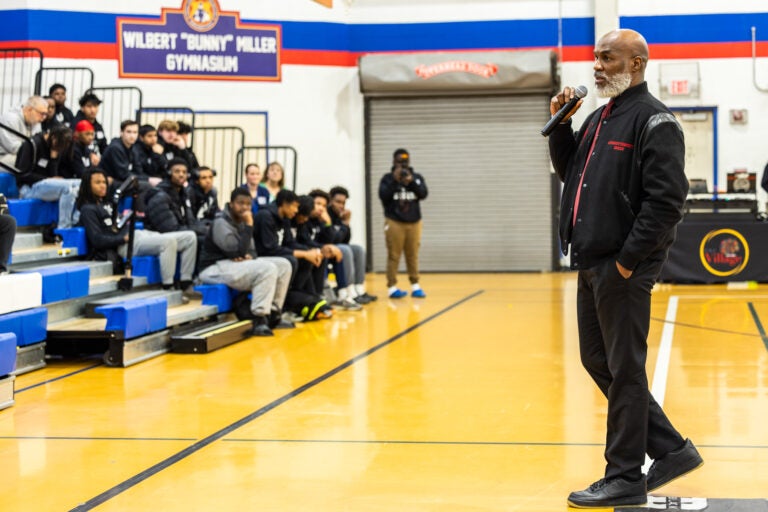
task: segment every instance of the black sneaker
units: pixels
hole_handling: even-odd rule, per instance
[[[253,336],[266,337],[270,336],[274,336],[273,331],[265,324],[258,324],[253,327],[251,334]]]
[[[369,294],[367,292],[362,295],[363,299],[364,298],[369,302],[373,302],[377,300],[377,296]]]
[[[646,480],[644,475],[639,481],[632,481],[622,478],[602,479],[594,483],[584,490],[571,493],[568,498],[568,504],[573,507],[580,508],[602,508],[633,505],[645,505],[647,501]]]
[[[693,444],[690,439],[686,439],[684,444],[679,448],[654,461],[650,467],[647,474],[647,484],[649,492],[655,490],[692,471],[703,465],[704,461]]]

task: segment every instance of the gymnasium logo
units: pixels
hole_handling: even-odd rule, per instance
[[[206,32],[212,29],[218,21],[220,11],[217,0],[184,0],[183,8],[184,14],[184,18],[189,27],[199,32]]]
[[[468,73],[480,76],[487,79],[492,77],[498,73],[498,66],[495,64],[481,64],[473,62],[460,60],[454,60],[428,65],[418,65],[415,70],[416,75],[425,80],[441,74],[456,72]]]
[[[749,258],[749,246],[745,238],[738,231],[731,229],[719,229],[707,233],[701,241],[699,255],[704,268],[713,275],[721,277],[732,276],[741,272],[747,265]]]

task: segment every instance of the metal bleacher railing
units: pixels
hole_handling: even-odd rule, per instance
[[[94,84],[94,73],[90,68],[80,67],[43,67],[36,72],[34,94],[43,96],[47,95],[50,87],[54,84],[61,84],[66,88],[67,94],[66,106],[71,110],[76,113],[79,107],[78,102],[80,97],[87,91],[93,88]]]
[[[120,131],[120,126],[123,121],[130,119],[137,119],[142,108],[142,101],[143,95],[140,88],[132,86],[125,86],[121,87],[93,87],[87,90],[100,98],[102,102],[99,112],[99,121],[102,125],[106,134],[110,137],[115,137],[119,135]]]
[[[43,66],[43,55],[40,49],[33,48],[9,48],[0,50],[0,112],[4,112],[23,103],[30,96],[34,94],[35,78],[37,73]]]

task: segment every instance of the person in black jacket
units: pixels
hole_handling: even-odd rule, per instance
[[[114,181],[121,183],[127,179],[130,174],[136,175],[140,180],[145,181],[147,177],[143,175],[141,165],[135,153],[132,149],[136,143],[138,136],[138,122],[131,120],[126,120],[121,123],[120,136],[112,139],[109,145],[103,153],[101,159],[100,167],[105,170],[110,178],[110,184]]]
[[[103,127],[96,119],[100,108],[101,101],[94,93],[86,92],[79,100],[80,109],[75,116],[74,124],[84,119],[90,122],[94,128],[95,132],[94,142],[92,144],[92,150],[102,156],[108,145],[108,140]]]
[[[649,391],[645,367],[652,290],[675,236],[676,225],[682,219],[688,184],[684,171],[685,148],[682,129],[669,109],[650,94],[644,77],[649,51],[643,36],[631,29],[610,31],[596,43],[594,69],[595,85],[599,95],[612,100],[589,115],[578,133],[572,132],[570,119],[558,125],[548,139],[552,163],[564,186],[561,205],[560,234],[563,251],[571,250],[571,267],[578,271],[577,301],[580,349],[583,365],[608,400],[608,426],[605,453],[605,477],[584,490],[571,493],[567,502],[576,507],[607,507],[644,504],[648,493],[704,463],[693,444],[679,434]],[[574,96],[574,90],[568,87],[551,99],[550,109],[553,115]],[[655,461],[645,476],[642,472],[646,452]]]
[[[77,213],[75,209],[75,202],[80,185],[80,179],[66,179],[62,177],[59,168],[60,162],[66,159],[71,150],[72,136],[71,130],[63,125],[57,125],[48,133],[38,133],[29,140],[23,142],[17,155],[16,166],[23,173],[15,177],[21,199],[38,199],[49,202],[58,201],[58,209],[59,213],[58,228],[70,228],[77,220]]]
[[[421,288],[419,282],[418,253],[420,245],[422,227],[420,205],[420,201],[426,199],[428,192],[426,184],[422,175],[414,172],[410,164],[410,156],[406,149],[398,149],[394,152],[392,170],[381,178],[379,188],[379,197],[384,208],[385,224],[384,228],[388,255],[386,277],[389,297],[397,299],[407,296],[407,292],[397,288],[397,271],[402,254],[405,253],[406,267],[412,288],[411,295],[417,298],[423,298],[427,296]]]
[[[320,292],[316,290],[313,278],[313,270],[320,267],[323,261],[321,249],[307,247],[300,244],[294,238],[291,227],[291,221],[299,212],[299,200],[295,193],[287,188],[279,192],[275,202],[259,210],[254,218],[254,240],[258,256],[271,256],[282,257],[290,261],[293,269],[289,295],[286,302],[287,307],[309,320],[317,318],[329,318],[332,314],[332,310],[320,296]],[[307,216],[311,213],[311,209],[303,213]]]
[[[273,332],[268,324],[268,318],[273,316],[276,326],[286,299],[291,278],[291,263],[283,257],[259,257],[255,250],[253,236],[253,218],[251,212],[251,198],[249,192],[237,187],[231,194],[229,202],[219,217],[214,220],[212,227],[205,239],[200,262],[200,278],[202,282],[212,284],[222,283],[234,289],[251,293],[251,301],[250,310],[254,318],[253,336],[272,336]],[[283,322],[284,327],[293,326]]]
[[[205,166],[191,170],[191,181],[186,190],[186,192],[192,214],[200,230],[208,231],[212,223],[216,217],[221,211],[218,203],[218,193],[213,184],[213,180],[215,176],[215,171],[209,167]]]
[[[58,82],[49,87],[49,96],[55,101],[55,110],[53,118],[56,124],[63,124],[71,129],[75,127],[74,119],[74,115],[70,109],[66,107],[67,94],[66,87]]]
[[[325,206],[331,221],[334,232],[333,242],[337,245],[342,252],[346,261],[345,268],[348,272],[347,282],[353,287],[350,292],[355,301],[361,304],[366,304],[377,300],[376,296],[369,294],[366,290],[365,280],[366,268],[366,255],[365,248],[360,245],[351,243],[351,211],[346,208],[346,203],[349,196],[348,190],[341,186],[335,186],[329,191]]]
[[[85,228],[89,249],[88,258],[98,260],[115,262],[117,258],[125,258],[127,254],[128,230],[128,222],[119,227],[115,224],[113,216],[115,205],[105,200],[108,188],[106,172],[98,168],[87,170],[83,177],[77,199],[77,206],[80,212],[79,224]],[[177,264],[177,253],[181,252],[180,287],[188,298],[193,294],[191,288],[197,246],[195,234],[187,232],[191,236],[179,237],[179,233],[159,233],[145,229],[136,229],[134,235],[133,256],[150,255],[158,255],[163,288],[168,289],[173,287]]]
[[[139,140],[133,145],[132,149],[136,155],[141,166],[143,174],[148,176],[148,180],[151,185],[155,186],[160,183],[166,174],[168,162],[164,154],[164,149],[162,145],[158,143],[158,134],[153,125],[142,125],[139,129]]]
[[[94,152],[91,146],[95,136],[94,128],[90,122],[86,120],[81,120],[75,125],[71,156],[66,162],[62,162],[63,167],[62,176],[69,178],[73,178],[80,179],[84,174],[86,170],[99,166],[101,160],[101,156]]]

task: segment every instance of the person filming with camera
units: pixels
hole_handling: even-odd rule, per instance
[[[422,175],[414,172],[410,164],[410,155],[406,149],[398,149],[394,152],[392,170],[381,178],[379,189],[379,194],[384,210],[385,222],[384,227],[385,237],[388,254],[386,275],[389,298],[404,298],[408,292],[397,287],[397,273],[401,254],[405,253],[406,267],[412,288],[411,296],[423,299],[426,295],[419,283],[418,253],[420,244],[422,225],[421,219],[420,202],[426,198],[428,194],[426,183]]]

